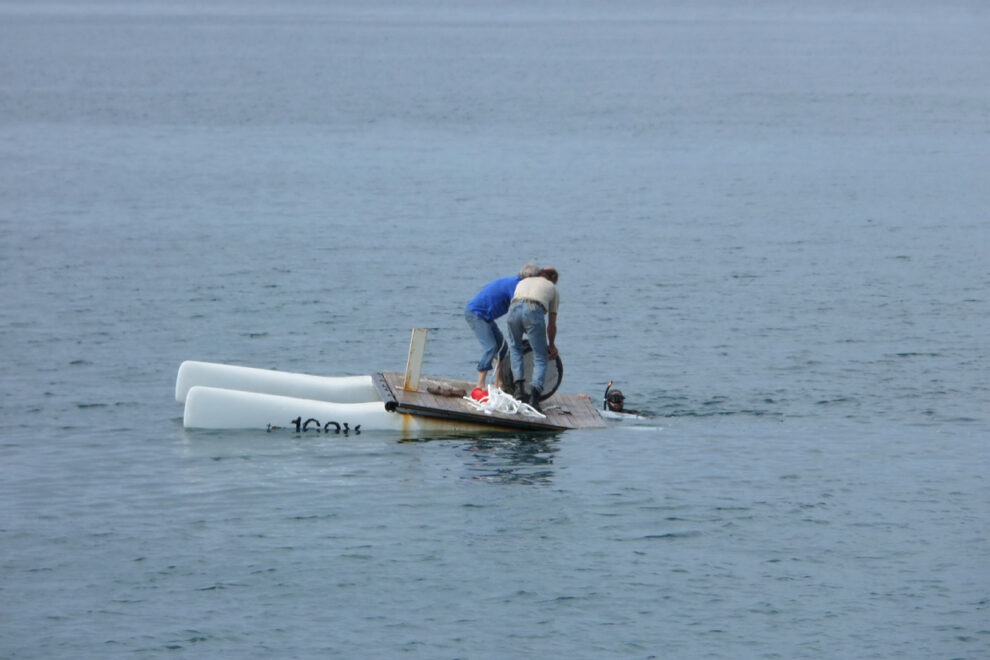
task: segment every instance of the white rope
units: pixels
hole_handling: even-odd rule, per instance
[[[506,414],[520,414],[525,416],[544,418],[547,416],[538,411],[530,405],[522,402],[493,385],[487,385],[488,395],[479,401],[468,396],[462,397],[477,410],[490,415],[495,412]]]

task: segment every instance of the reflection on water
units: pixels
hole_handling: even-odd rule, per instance
[[[466,466],[468,470],[465,478],[492,483],[509,484],[544,485],[550,484],[554,475],[553,466],[553,456],[559,449],[559,434],[539,434],[526,433],[495,437],[477,438],[465,444],[463,450],[467,456]]]
[[[463,434],[448,434],[402,439],[399,443],[420,443],[457,440],[464,442],[453,446],[466,453],[467,479],[496,483],[549,484],[553,476],[552,455],[559,450],[558,443],[563,432],[501,432],[493,431],[482,436]]]
[[[467,479],[493,483],[534,484],[550,484],[553,476],[552,463],[553,454],[559,451],[559,439],[563,433],[531,432],[527,433],[511,432],[492,432],[483,436],[460,434],[447,434],[434,436],[402,439],[400,443],[419,443],[458,440],[465,441],[457,447],[466,454]]]

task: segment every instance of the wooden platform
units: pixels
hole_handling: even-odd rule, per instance
[[[415,415],[469,422],[506,430],[557,431],[575,429],[604,428],[607,424],[589,398],[577,395],[555,394],[541,403],[545,418],[513,414],[493,413],[489,414],[477,410],[462,398],[473,390],[474,384],[464,381],[422,377],[416,392],[403,389],[404,375],[399,373],[379,373],[372,376],[388,410]]]

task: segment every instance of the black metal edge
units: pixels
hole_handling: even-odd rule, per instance
[[[406,404],[397,404],[393,411],[396,412],[421,416],[467,422],[490,426],[536,431],[561,431],[572,430],[572,427],[558,425],[546,422],[532,421],[524,419],[513,419],[500,416],[484,416],[460,413],[453,411],[415,406]]]
[[[373,375],[372,379],[384,403],[386,411],[395,412],[398,407],[398,402],[393,392],[388,383],[384,373],[378,372]]]

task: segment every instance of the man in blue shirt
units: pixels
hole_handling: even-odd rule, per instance
[[[539,267],[532,264],[526,264],[517,276],[509,276],[496,279],[485,286],[466,306],[465,319],[474,332],[482,346],[483,352],[477,367],[478,373],[477,387],[484,389],[488,371],[491,370],[496,356],[501,360],[505,357],[508,347],[495,320],[507,312],[517,284],[524,278],[538,275],[540,271]]]

